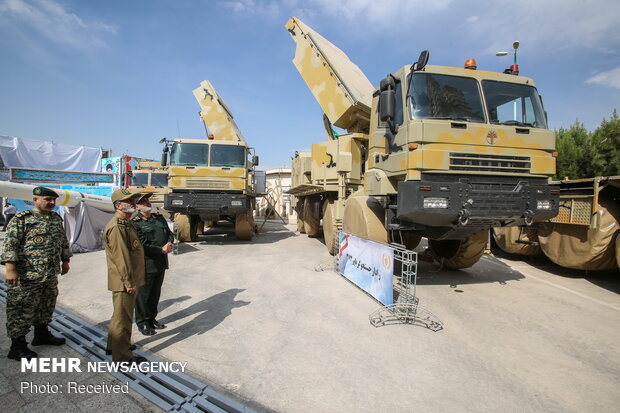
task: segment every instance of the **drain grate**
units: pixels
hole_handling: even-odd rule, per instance
[[[184,373],[166,372],[149,373],[135,372],[108,372],[113,376],[123,382],[128,382],[131,388],[165,411],[180,412],[249,413],[259,412],[247,405],[217,391],[205,384]],[[93,361],[111,361],[111,356],[105,355],[105,348],[107,340],[107,332],[64,310],[57,306],[50,327],[54,331],[63,335],[68,345],[82,355]],[[133,353],[147,358],[149,362],[163,361],[150,352],[137,349]],[[0,301],[6,302],[6,293],[8,286],[0,281]]]

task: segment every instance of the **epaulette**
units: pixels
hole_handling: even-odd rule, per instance
[[[132,218],[132,221],[137,222],[138,222],[142,219],[140,217],[136,215],[136,216]]]
[[[30,210],[26,210],[28,211],[24,211],[17,214],[14,218],[22,218],[32,214],[32,211]]]
[[[117,220],[117,224],[123,225],[127,225],[128,221],[127,219],[123,217],[119,217]]]

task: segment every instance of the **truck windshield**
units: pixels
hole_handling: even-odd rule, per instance
[[[149,173],[145,172],[133,171],[131,177],[131,186],[144,186],[148,185],[148,177]]]
[[[472,78],[428,73],[414,73],[411,77],[407,97],[412,119],[437,119],[485,123],[484,113],[479,88],[476,80]]]
[[[228,145],[212,145],[211,152],[211,166],[213,167],[217,166],[224,167],[245,167],[246,149],[244,146]]]
[[[168,185],[167,174],[163,173],[152,173],[151,178],[151,185],[154,186],[160,186],[164,187]]]
[[[191,143],[181,143],[177,142],[172,145],[170,159],[170,165],[183,165],[204,166],[208,166],[209,144]]]
[[[527,85],[489,80],[483,80],[482,85],[483,91],[488,108],[490,122],[494,124],[499,124],[523,126],[539,128],[547,128],[545,116],[541,101],[536,88]]]

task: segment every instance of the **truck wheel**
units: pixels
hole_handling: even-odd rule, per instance
[[[470,267],[477,263],[483,254],[487,244],[488,232],[485,230],[462,240],[429,240],[429,246],[432,254],[436,257],[442,260],[444,268],[451,269],[460,269]]]
[[[297,219],[297,229],[300,234],[306,233],[305,228],[303,217],[304,205],[305,198],[299,198],[297,201],[296,207]]]
[[[201,222],[199,216],[192,215],[190,216],[176,213],[174,217],[174,222],[177,229],[177,236],[180,242],[191,242],[197,240],[197,231],[198,223]]]
[[[238,239],[243,241],[247,241],[251,240],[254,234],[254,221],[252,211],[246,211],[248,212],[236,214],[235,221],[235,235]]]
[[[388,243],[388,234],[384,224],[385,213],[384,209],[377,199],[366,196],[360,196],[347,199],[344,210],[343,225],[344,232],[363,238],[382,243]]]
[[[335,217],[335,206],[334,201],[329,199],[324,202],[323,213],[323,227],[324,237],[325,243],[329,253],[335,256],[338,251],[339,245],[337,237],[338,237],[338,232]]]
[[[511,254],[516,254],[526,256],[537,256],[542,255],[542,251],[539,245],[524,244],[515,242],[518,240],[528,242],[539,242],[537,233],[537,229],[520,226],[511,227],[493,228],[493,236],[495,241],[502,251]]]
[[[616,238],[616,259],[618,267],[620,268],[620,235],[617,235]]]
[[[392,235],[392,242],[398,243],[403,245],[409,250],[414,250],[419,244],[421,240],[421,236],[415,235],[410,232],[404,231],[400,233],[396,230]]]
[[[319,213],[320,205],[320,199],[313,197],[306,197],[304,203],[303,210],[303,214],[304,228],[306,232],[309,237],[318,237],[320,234],[320,217]]]
[[[616,237],[620,230],[620,208],[611,196],[600,195],[599,199],[598,212],[598,228],[591,229],[584,225],[544,222],[538,232],[541,249],[547,257],[556,264],[566,268],[595,271],[596,270],[607,270],[616,268],[617,264],[616,257]]]

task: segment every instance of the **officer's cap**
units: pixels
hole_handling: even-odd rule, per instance
[[[141,195],[140,192],[133,192],[127,189],[122,188],[124,189],[119,189],[113,192],[111,198],[112,202],[115,203],[118,201],[123,201],[138,197]]]
[[[41,186],[40,186],[33,188],[33,195],[36,196],[43,196],[41,197],[47,196],[56,197],[56,199],[59,195],[53,190],[49,188]]]

